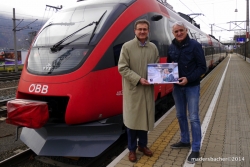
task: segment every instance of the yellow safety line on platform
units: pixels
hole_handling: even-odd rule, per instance
[[[153,153],[153,155],[154,156],[150,157],[143,155],[134,165],[134,167],[152,167],[156,162],[158,160],[162,153],[168,145],[173,137],[177,132],[179,130],[179,126],[177,118],[176,117],[173,121],[165,130],[157,139],[151,146],[150,149]],[[209,79],[202,87],[200,91],[200,97],[202,97],[206,92],[209,87],[210,86],[211,86],[213,80],[216,79],[215,75],[211,75],[212,79]],[[221,66],[220,68],[222,68]],[[203,118],[202,119],[203,121]]]
[[[158,160],[162,153],[165,149],[173,137],[177,132],[179,129],[178,119],[177,121],[176,117],[173,121],[165,130],[157,139],[151,146],[150,149],[153,153],[153,155],[154,156],[150,157],[144,155],[139,159],[135,165],[134,163],[134,167],[152,167],[156,162]]]

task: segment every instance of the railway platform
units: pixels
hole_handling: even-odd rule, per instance
[[[184,166],[187,167],[240,167],[250,167],[250,81],[250,64],[248,58],[246,62],[240,55],[234,54],[229,54],[214,70],[203,79],[201,83],[200,100],[200,118],[202,126],[202,143],[200,153],[200,157],[195,164],[188,164],[186,160],[191,150],[187,149],[171,149],[170,145],[179,141],[180,139],[180,131],[176,115],[175,107],[171,108],[161,119],[156,122],[154,130],[149,132],[149,139],[148,146],[154,153],[152,157],[144,156],[141,152],[136,151],[138,160],[134,163],[133,163],[128,160],[128,149],[124,150],[117,158],[108,165],[108,167],[176,167]]]

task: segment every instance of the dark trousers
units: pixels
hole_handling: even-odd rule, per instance
[[[137,147],[137,138],[139,139],[138,141],[138,145],[141,147],[145,147],[147,146],[148,138],[147,131],[139,130],[135,130],[127,128],[128,145],[128,149],[131,151],[136,151]]]

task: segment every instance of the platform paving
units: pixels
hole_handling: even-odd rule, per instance
[[[192,165],[186,163],[186,159],[190,151],[189,149],[171,149],[170,145],[180,140],[180,132],[178,122],[175,116],[176,112],[174,106],[168,113],[166,117],[155,127],[153,131],[149,132],[149,140],[148,147],[152,150],[154,154],[152,157],[148,157],[137,151],[138,162],[133,163],[128,160],[128,154],[126,154],[121,158],[112,166],[119,167],[178,167],[185,166],[189,167],[193,166],[198,167],[250,167],[250,82],[250,63],[244,60],[241,56],[234,54],[230,54],[202,81],[200,95],[200,117],[203,129],[203,138],[199,161]],[[221,90],[217,87],[221,84]],[[216,99],[215,103],[212,102]]]

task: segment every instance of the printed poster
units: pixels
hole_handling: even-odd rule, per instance
[[[147,69],[148,74],[147,79],[150,84],[163,84],[178,83],[179,76],[178,67],[178,63],[155,63],[153,64],[148,64]]]

